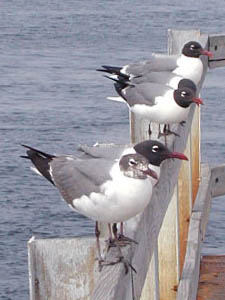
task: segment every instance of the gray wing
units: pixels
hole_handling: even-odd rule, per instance
[[[78,159],[72,156],[60,156],[55,158],[54,158],[50,164],[50,171],[56,186],[67,203],[73,206],[73,199],[79,198],[83,195],[88,195],[92,192],[100,192],[100,185],[111,178],[109,173],[112,166],[115,162],[114,160],[101,159],[95,158],[84,160]]]
[[[129,86],[126,88],[122,90],[123,95],[130,107],[136,104],[147,104],[145,105],[151,106],[155,105],[155,97],[159,96],[163,96],[166,92],[170,90],[171,88],[165,85],[158,84],[156,83],[145,82],[143,83],[137,84],[133,86]]]
[[[78,150],[82,152],[83,156],[82,154],[81,158],[87,157],[88,158],[92,157],[97,158],[103,158],[112,160],[119,159],[125,149],[131,147],[131,145],[126,144],[128,145],[104,144],[97,144],[94,146],[80,145],[78,149]]]
[[[131,79],[130,78],[130,82],[135,84],[139,84],[147,82],[152,82],[160,84],[169,84],[170,80],[175,76],[173,73],[164,71],[165,72],[152,72],[145,74],[141,76],[135,77]],[[181,77],[180,77],[181,79],[183,78]]]
[[[164,71],[168,71],[170,72],[174,70],[177,66],[177,57],[178,59],[179,55],[177,55],[157,54],[152,54],[150,60],[140,62],[131,64],[124,66],[125,72],[127,74],[131,74],[137,76],[137,75],[141,75],[154,71],[159,72]]]

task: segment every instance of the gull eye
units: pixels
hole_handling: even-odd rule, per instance
[[[154,145],[152,148],[152,152],[157,152],[159,148],[157,145]]]
[[[137,165],[137,163],[134,159],[130,159],[128,163],[129,163],[130,167],[131,166]]]
[[[187,92],[186,91],[182,91],[181,94],[182,98],[183,97],[187,96]]]

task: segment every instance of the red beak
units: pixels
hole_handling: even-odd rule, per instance
[[[143,173],[147,175],[152,177],[153,178],[157,180],[159,179],[156,173],[156,172],[149,168],[147,170],[143,170]]]
[[[200,53],[203,55],[205,55],[211,58],[213,57],[213,53],[210,51],[204,50]]]
[[[169,158],[176,158],[182,160],[187,160],[188,162],[188,158],[183,154],[178,152],[171,152],[169,156]]]
[[[203,105],[204,104],[202,99],[200,98],[193,98],[192,101],[198,105],[202,104]]]

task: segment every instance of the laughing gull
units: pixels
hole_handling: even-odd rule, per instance
[[[194,82],[188,79],[183,79],[179,82],[177,90],[169,87],[169,86],[148,82],[137,84],[130,83],[130,81],[120,77],[120,79],[112,79],[117,82],[114,85],[117,92],[120,96],[123,102],[127,103],[130,110],[138,117],[160,124],[166,124],[168,125],[176,123],[180,123],[186,120],[192,103],[196,103],[198,105],[203,103],[202,99],[196,97],[196,92],[197,90]],[[169,129],[164,134],[172,133]]]
[[[122,67],[116,67],[104,65],[98,71],[109,73],[116,76],[116,78],[121,76],[125,79],[133,80],[133,79],[139,82],[144,82],[148,81],[153,82],[157,82],[163,84],[167,84],[173,88],[177,88],[177,82],[179,79],[186,78],[191,80],[197,85],[200,81],[202,76],[203,70],[203,65],[200,56],[205,55],[209,57],[213,56],[212,52],[204,50],[198,42],[194,41],[190,41],[183,46],[182,51],[180,55],[152,54],[150,60],[129,64]]]
[[[109,223],[123,222],[142,212],[149,202],[152,194],[152,186],[156,184],[160,173],[160,165],[163,160],[170,158],[175,158],[187,160],[187,157],[181,153],[172,152],[165,146],[161,142],[149,140],[139,143],[135,146],[115,145],[103,145],[93,147],[83,146],[79,149],[83,153],[78,157],[67,155],[62,155],[58,156],[49,154],[26,145],[22,145],[27,149],[27,156],[21,156],[30,160],[34,165],[34,170],[45,178],[57,187],[62,197],[69,205],[75,211],[96,221],[96,233],[99,262],[103,261],[100,250],[99,239],[98,221]],[[109,224],[109,240],[112,240],[111,227]]]

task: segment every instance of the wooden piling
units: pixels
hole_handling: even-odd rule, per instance
[[[122,249],[124,257],[137,271],[136,275],[131,269],[126,275],[123,263],[105,267],[99,273],[96,259],[95,238],[53,239],[32,239],[28,244],[30,288],[30,300],[37,300],[139,300],[161,300],[165,299],[192,300],[196,298],[200,260],[201,246],[204,237],[210,209],[211,197],[225,194],[225,166],[211,168],[207,165],[200,169],[200,123],[199,110],[192,106],[185,126],[172,126],[181,137],[169,137],[168,146],[176,151],[185,152],[189,158],[189,162],[171,161],[164,161],[159,182],[154,189],[150,203],[143,213],[126,222],[125,226],[126,234],[137,241],[138,245],[133,244]],[[202,35],[199,30],[182,31],[174,30],[168,30],[168,53],[179,53],[182,46],[187,40],[195,40],[216,53],[216,58],[209,61],[209,66],[214,68],[225,64],[225,37]],[[148,138],[148,122],[138,119],[132,113],[130,116],[131,140],[133,144]],[[198,88],[200,92],[208,64],[208,60],[203,57],[204,67],[204,73]],[[116,252],[112,247],[107,254],[106,259],[115,259]],[[158,126],[153,124],[153,131],[152,138],[156,138]],[[101,240],[103,247],[105,241]]]

